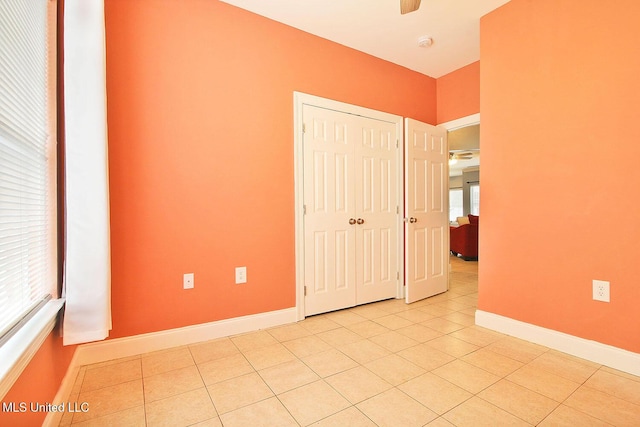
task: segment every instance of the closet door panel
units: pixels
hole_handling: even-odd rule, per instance
[[[304,203],[306,212],[304,218],[305,248],[305,314],[310,315],[353,306],[356,300],[355,244],[356,230],[353,216],[355,211],[355,188],[354,155],[353,139],[357,134],[355,130],[354,116],[311,106],[305,106],[303,111],[305,127],[303,146],[304,168]]]
[[[304,183],[304,222],[305,316],[395,297],[397,292],[399,262],[398,255],[398,154],[396,124],[346,113],[305,105],[303,109],[304,134],[303,141]]]
[[[357,304],[363,304],[394,297],[396,293],[398,266],[397,252],[398,238],[396,221],[398,201],[397,196],[397,157],[398,153],[395,124],[361,117],[361,140],[356,142],[356,179],[356,209],[359,221],[356,231],[356,277],[362,277],[362,280],[357,280]]]

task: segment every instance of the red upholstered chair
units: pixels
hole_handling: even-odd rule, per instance
[[[465,260],[476,260],[478,257],[478,230],[479,216],[468,214],[469,224],[460,225],[457,227],[450,227],[450,250],[454,255],[459,256]]]

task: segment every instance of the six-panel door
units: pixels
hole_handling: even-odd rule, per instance
[[[449,245],[448,206],[448,147],[446,137],[446,130],[407,118],[405,122],[405,239],[405,297],[408,304],[444,292],[448,289],[448,261]]]
[[[304,244],[305,316],[395,297],[399,265],[397,217],[398,198],[397,189],[397,149],[395,124],[374,119],[317,107],[305,105],[303,109],[304,134],[303,141],[304,181]]]

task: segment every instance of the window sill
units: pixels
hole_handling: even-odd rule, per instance
[[[24,370],[47,337],[51,332],[55,326],[57,315],[64,304],[65,300],[62,298],[50,301],[43,307],[12,337],[0,348],[0,399],[3,399]]]

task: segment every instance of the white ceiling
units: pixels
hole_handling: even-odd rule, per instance
[[[449,176],[455,176],[462,175],[464,170],[470,168],[477,168],[480,164],[480,125],[473,125],[448,131],[448,140],[450,152],[457,153],[470,153],[472,158],[467,160],[460,159],[454,164],[449,163]]]
[[[479,60],[479,18],[510,0],[423,0],[419,10],[405,15],[400,14],[400,0],[220,0],[288,25],[436,78]],[[422,36],[432,36],[433,46],[426,48],[418,47],[417,40]]]

